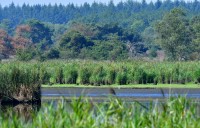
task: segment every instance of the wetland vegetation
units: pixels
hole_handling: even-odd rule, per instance
[[[5,64],[0,64],[0,102],[1,104],[6,103],[10,103],[8,102],[15,103],[20,103],[27,102],[25,103],[32,102],[40,102],[41,97],[40,90],[41,85],[39,82],[39,73],[37,68],[31,67],[31,68],[24,65],[26,64],[11,63],[7,63]]]
[[[115,128],[120,127],[173,127],[186,127],[195,128],[200,127],[199,103],[187,99],[183,97],[177,97],[175,98],[170,98],[165,102],[157,103],[151,103],[148,105],[136,102],[127,103],[115,98],[110,98],[109,102],[100,103],[96,103],[89,100],[84,101],[80,98],[69,103],[64,100],[60,100],[58,104],[55,107],[53,104],[49,105],[44,105],[38,113],[33,113],[30,120],[26,120],[24,116],[20,116],[14,112],[1,113],[0,118],[0,127],[4,128],[9,127],[18,127],[23,128],[27,127],[32,128],[36,127],[41,128],[58,127],[56,128],[69,127],[84,128],[89,127],[93,127],[95,128],[100,127],[104,128],[113,127]]]
[[[200,83],[200,62],[156,62],[134,61],[115,62],[109,61],[94,61],[75,60],[71,61],[57,61],[35,62],[19,62],[1,63],[1,71],[3,75],[9,74],[12,79],[12,75],[16,75],[15,79],[12,80],[19,80],[17,81],[13,81],[19,85],[23,82],[28,84],[34,82],[32,83],[37,83],[49,85],[56,84],[65,84],[88,85],[92,85],[96,86],[105,85],[118,85],[151,84],[185,84],[189,83],[192,84],[196,84]],[[13,74],[12,69],[16,71],[16,67],[22,70],[22,74],[19,75]],[[11,82],[5,80],[2,74],[2,85],[4,85]]]
[[[9,62],[1,63],[0,66],[1,88],[11,92],[17,87],[23,88],[23,86],[33,88],[41,84],[48,85],[58,84],[62,85],[87,85],[100,86],[107,85],[105,86],[113,85],[127,85],[150,84],[154,85],[161,84],[169,84],[173,85],[180,84],[187,84],[192,85],[200,83],[200,62],[156,62],[134,61],[115,62],[109,61],[83,61],[85,60],[61,61],[62,60],[56,61],[36,62]],[[4,92],[8,94],[10,92]],[[3,93],[4,91],[0,92]]]
[[[26,62],[16,62],[18,61],[4,62],[0,62],[0,90],[1,98],[4,102],[1,101],[0,110],[0,127],[4,128],[9,127],[36,127],[41,128],[56,127],[60,128],[65,127],[139,127],[186,127],[195,128],[200,126],[200,122],[199,103],[183,97],[171,97],[165,102],[160,102],[156,104],[151,104],[147,106],[137,101],[133,102],[123,102],[115,97],[106,102],[96,103],[89,99],[78,98],[70,100],[72,102],[67,102],[63,99],[57,105],[51,104],[44,105],[41,109],[38,107],[32,107],[32,103],[36,101],[40,105],[41,96],[40,91],[40,86],[43,84],[49,85],[56,84],[60,87],[66,84],[80,86],[86,86],[90,85],[95,86],[99,86],[112,87],[117,85],[122,86],[128,85],[129,86],[149,84],[153,86],[162,86],[157,84],[161,84],[166,87],[168,85],[172,86],[177,84],[185,86],[192,83],[198,86],[200,78],[200,62],[156,62],[134,61],[115,62],[111,61],[91,61],[77,60],[65,61],[56,61],[36,62],[38,61]],[[5,101],[9,101],[14,108],[8,109],[4,106]]]

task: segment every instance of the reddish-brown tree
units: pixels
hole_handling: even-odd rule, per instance
[[[31,32],[31,27],[28,25],[21,25],[17,27],[15,31],[16,32],[16,36],[18,36],[27,37],[28,38],[27,36],[29,35],[27,34]]]
[[[0,30],[0,53],[9,54],[10,49],[9,44],[12,39],[7,33],[5,30],[1,29]]]
[[[17,36],[15,37],[14,37],[11,43],[14,49],[16,50],[20,49],[24,49],[28,47],[31,43],[32,42],[28,39],[23,37]]]
[[[15,51],[19,49],[24,49],[31,45],[31,40],[30,42],[29,35],[28,35],[31,31],[31,30],[30,26],[26,25],[21,25],[17,27],[15,31],[15,36],[12,41],[11,43],[13,47],[15,50]]]

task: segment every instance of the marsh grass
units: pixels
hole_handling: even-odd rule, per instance
[[[38,81],[42,84],[66,84],[89,85],[93,85],[97,86],[102,85],[115,85],[152,84],[175,84],[200,83],[200,62],[146,62],[138,61],[116,62],[102,61],[104,62],[90,61],[77,60],[75,61],[55,61],[39,62],[25,63],[21,62],[5,63],[0,64],[1,81],[1,86],[8,85],[6,84],[12,82],[12,86],[17,86],[23,82],[28,84]],[[36,79],[35,81],[31,82],[32,79]]]
[[[29,66],[16,63],[4,63],[6,64],[1,64],[0,69],[0,100],[5,101],[16,101],[20,102],[25,101],[35,101],[40,100],[40,89],[41,83],[40,85],[39,70],[36,68],[30,68],[30,64]]]
[[[88,61],[47,61],[42,64],[38,63],[39,67],[44,67],[49,66],[51,72],[47,71],[43,71],[43,74],[47,74],[48,77],[40,77],[45,79],[41,81],[48,81],[47,79],[50,77],[49,82],[53,81],[54,84],[60,84],[58,83],[66,84],[70,84],[93,85],[107,85],[116,84],[120,85],[135,84],[177,84],[196,83],[200,83],[200,75],[199,71],[200,67],[200,62],[144,62],[140,61],[134,62],[135,61],[119,62],[112,62],[106,61],[102,62]],[[45,70],[49,70],[48,68],[44,68]]]
[[[147,106],[144,104],[138,102],[134,102],[128,103],[116,98],[110,98],[110,100],[106,102],[100,103],[96,103],[90,100],[80,98],[76,99],[69,103],[62,100],[58,103],[56,107],[52,105],[47,105],[42,108],[37,114],[33,114],[31,121],[25,123],[24,121],[14,115],[10,115],[10,119],[5,119],[0,116],[0,127],[4,128],[7,127],[26,127],[35,128],[33,127],[42,128],[47,128],[52,127],[61,128],[66,127],[87,128],[89,127],[98,128],[100,127],[105,128],[133,127],[139,128],[150,127],[164,127],[169,128],[176,127],[195,128],[200,127],[200,118],[198,114],[198,104],[194,102],[183,97],[171,97],[165,102],[161,105],[157,102],[153,104],[151,103]]]

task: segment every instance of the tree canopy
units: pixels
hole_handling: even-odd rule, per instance
[[[200,43],[200,42],[196,41],[198,40],[198,35],[196,32],[200,30],[198,30],[195,32],[196,29],[198,29],[198,24],[200,23],[197,23],[198,21],[197,17],[191,20],[192,24],[190,24],[189,20],[188,20],[184,11],[180,9],[174,9],[169,12],[171,13],[166,14],[162,20],[156,26],[156,30],[158,34],[158,40],[157,40],[160,44],[161,46],[168,56],[170,60],[187,60],[191,59],[191,53],[198,52],[200,51],[200,50],[198,47],[198,46]],[[194,25],[197,25],[197,26],[194,27]]]
[[[172,1],[168,0],[164,1],[156,0],[158,1],[148,3],[144,0],[142,2],[138,2],[131,0],[124,2],[120,2],[115,5],[112,0],[107,4],[95,2],[91,4],[86,3],[79,6],[72,4],[65,5],[34,5],[32,6],[24,4],[21,6],[17,6],[13,3],[4,7],[0,6],[0,56],[4,58],[15,55],[21,60],[39,59],[39,60],[63,58],[64,59],[84,59],[107,60],[136,59],[143,59],[148,60],[152,59],[159,60],[162,58],[174,61],[196,60],[200,60],[200,14],[200,2],[196,0],[192,2],[178,1]]]

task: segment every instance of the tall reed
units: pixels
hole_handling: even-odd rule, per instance
[[[19,100],[19,101],[23,100],[27,100],[31,101],[40,100],[40,86],[39,69],[34,67],[34,65],[23,65],[19,63],[5,63],[0,65],[0,96],[1,94],[0,100],[5,99],[11,101],[14,99],[15,100]]]
[[[120,85],[133,84],[177,84],[196,83],[200,83],[200,62],[149,62],[137,61],[117,62],[101,61],[103,62],[94,61],[90,61],[73,60],[69,61],[50,61],[39,63],[35,62],[29,63],[30,62],[25,63],[21,62],[5,63],[0,64],[1,74],[1,82],[2,86],[7,83],[11,80],[14,85],[19,84],[26,81],[30,83],[31,77],[36,77],[33,79],[39,79],[39,82],[43,84],[72,84],[95,85],[105,85],[116,84]],[[33,76],[30,72],[35,73]]]
[[[120,99],[112,98],[108,101],[110,102],[97,103],[87,100],[81,98],[74,100],[70,103],[63,100],[60,101],[57,106],[48,104],[41,109],[38,114],[33,114],[31,121],[26,122],[17,116],[11,114],[10,118],[5,118],[1,112],[0,116],[0,128],[14,127],[27,128],[27,127],[34,128],[34,127],[41,128],[47,128],[52,127],[61,128],[65,127],[86,128],[90,127],[97,128],[106,128],[110,127],[114,128],[125,127],[139,127],[143,128],[152,127],[158,128],[156,127],[174,128],[174,127],[196,128],[200,127],[200,117],[198,108],[199,106],[199,102],[194,102],[187,99],[183,97],[177,97],[175,98],[169,98],[166,102],[162,102],[162,104],[155,102],[155,104],[151,103],[147,107],[147,104],[143,104],[138,102],[124,102]]]

